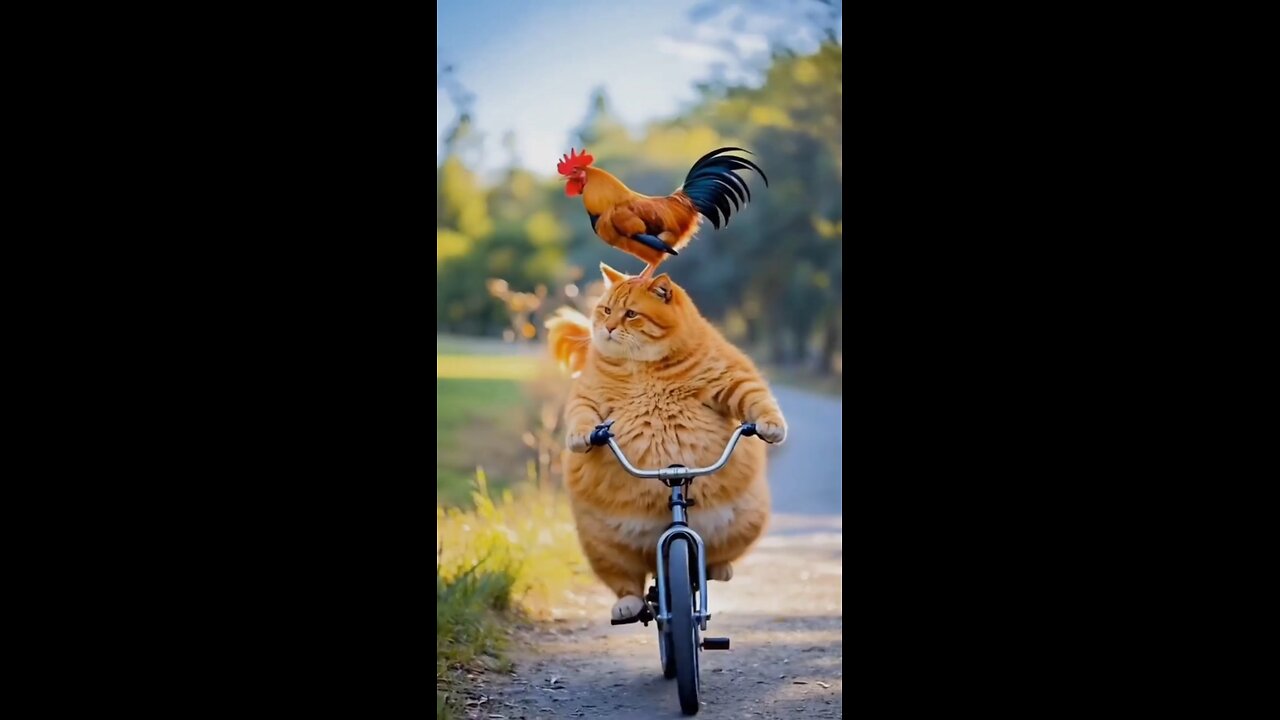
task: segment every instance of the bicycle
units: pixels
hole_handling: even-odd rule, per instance
[[[588,440],[592,446],[608,446],[625,469],[635,477],[660,479],[672,490],[668,504],[672,512],[672,522],[657,541],[656,586],[650,586],[641,614],[629,619],[611,620],[612,625],[656,622],[659,635],[659,648],[664,677],[677,680],[678,696],[683,714],[692,715],[699,711],[700,680],[698,650],[730,650],[730,638],[700,638],[700,631],[705,631],[711,615],[708,611],[707,571],[703,540],[687,523],[687,509],[696,503],[685,491],[691,484],[693,478],[717,472],[726,464],[741,436],[756,436],[756,426],[748,422],[735,429],[719,459],[709,467],[696,468],[674,465],[656,470],[641,470],[632,465],[614,439],[610,421],[595,427]]]

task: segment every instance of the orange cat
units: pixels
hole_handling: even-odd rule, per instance
[[[593,448],[587,439],[595,426],[611,419],[618,444],[637,468],[660,468],[677,463],[696,468],[716,462],[734,429],[744,421],[756,422],[760,438],[779,444],[786,438],[786,424],[776,402],[753,363],[699,314],[690,297],[665,274],[649,280],[627,276],[601,263],[607,289],[590,319],[566,310],[548,322],[550,347],[559,361],[577,374],[566,408],[567,445],[565,475],[581,544],[594,572],[619,598],[612,611],[614,619],[628,619],[641,612],[646,576],[654,570],[657,537],[670,525],[669,491],[660,481],[631,477],[607,448]],[[728,581],[732,576],[731,561],[741,556],[762,533],[769,517],[770,497],[765,478],[765,444],[744,437],[722,471],[694,480],[689,494],[698,502],[689,512],[689,524],[705,541],[709,578]]]

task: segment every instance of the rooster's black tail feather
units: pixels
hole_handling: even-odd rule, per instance
[[[744,149],[735,147],[723,147],[706,154],[696,162],[690,170],[681,189],[692,201],[696,209],[710,220],[718,230],[723,222],[726,227],[733,211],[737,211],[750,200],[750,192],[746,182],[734,170],[752,170],[759,173],[767,186],[768,178],[759,166],[747,159],[722,154],[731,151],[751,152]]]

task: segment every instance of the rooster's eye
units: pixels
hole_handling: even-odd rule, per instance
[[[604,314],[608,315],[611,314],[611,310],[608,306],[604,306],[603,309]]]
[[[629,319],[632,318],[636,317],[637,313],[633,310],[627,310],[625,314],[625,317]]]

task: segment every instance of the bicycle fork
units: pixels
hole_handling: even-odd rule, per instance
[[[673,524],[660,537],[657,543],[656,583],[657,587],[658,611],[656,616],[660,632],[669,632],[671,613],[668,597],[668,581],[666,576],[668,551],[671,541],[678,537],[686,538],[696,558],[698,581],[696,586],[699,597],[698,610],[694,616],[694,622],[703,633],[711,616],[708,610],[708,585],[705,546],[701,537],[687,525],[686,507],[693,502],[685,499],[683,486],[672,484],[669,505],[673,512]],[[703,649],[730,649],[730,638],[708,638],[702,638]]]

